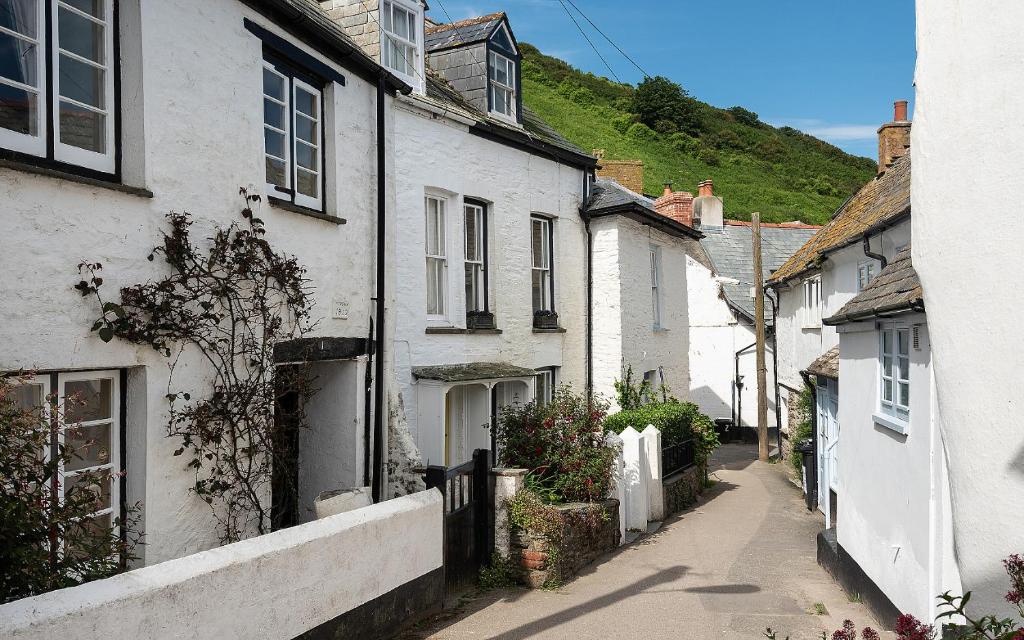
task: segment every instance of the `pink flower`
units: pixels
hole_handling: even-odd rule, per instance
[[[870,627],[866,627],[861,631],[861,636],[863,640],[880,640],[880,636],[879,633]]]

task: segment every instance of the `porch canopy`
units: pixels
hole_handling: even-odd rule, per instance
[[[839,374],[839,347],[837,346],[829,350],[814,361],[806,368],[804,372],[811,375],[838,380]]]
[[[417,378],[423,380],[431,380],[446,383],[452,383],[519,378],[530,378],[538,374],[535,370],[504,363],[478,362],[474,363],[413,367],[413,375]]]

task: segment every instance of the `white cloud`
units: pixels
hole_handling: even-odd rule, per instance
[[[777,127],[788,126],[798,129],[808,134],[830,142],[839,141],[853,141],[874,139],[877,134],[877,125],[847,124],[834,124],[818,119],[796,118],[782,118],[769,120],[770,124]]]

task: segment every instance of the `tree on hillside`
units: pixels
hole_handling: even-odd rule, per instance
[[[638,115],[641,122],[653,129],[662,130],[666,125],[658,123],[670,122],[680,130],[692,136],[699,136],[701,132],[697,101],[690,97],[680,85],[662,76],[652,77],[648,77],[639,84],[633,96],[631,110]]]

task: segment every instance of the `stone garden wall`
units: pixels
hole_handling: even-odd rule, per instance
[[[704,489],[704,472],[701,468],[694,466],[664,481],[664,512],[666,518],[673,514],[680,512],[694,504]]]
[[[553,506],[562,521],[561,538],[557,543],[553,543],[546,537],[534,531],[517,530],[512,533],[511,542],[512,559],[518,559],[522,570],[519,576],[523,582],[532,588],[561,584],[572,578],[584,567],[603,555],[617,548],[620,542],[619,513],[619,500],[610,499],[599,505],[573,504]]]

